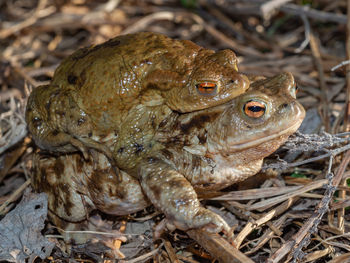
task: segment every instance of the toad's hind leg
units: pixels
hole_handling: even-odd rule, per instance
[[[150,204],[143,194],[139,181],[121,170],[122,181],[118,182],[117,178],[113,174],[110,164],[104,154],[96,152],[95,161],[95,165],[90,161],[84,160],[80,154],[76,153],[62,155],[58,157],[46,156],[39,154],[34,155],[33,163],[32,184],[35,190],[47,193],[48,199],[49,217],[58,228],[66,240],[72,239],[77,243],[84,243],[93,236],[87,234],[66,232],[68,230],[97,230],[103,228],[103,225],[99,228],[91,222],[89,215],[91,211],[97,209],[109,214],[116,215],[124,215],[136,212],[144,208]]]
[[[219,232],[223,231],[226,235],[230,235],[230,228],[224,220],[217,214],[201,206],[195,191],[189,181],[181,174],[168,164],[160,160],[154,158],[144,162],[140,166],[139,175],[141,179],[141,185],[145,193],[152,203],[168,217],[166,218],[178,228],[184,230],[203,227],[210,232]]]
[[[48,201],[49,217],[58,228],[66,240],[74,239],[79,243],[83,243],[88,240],[78,234],[74,234],[64,231],[69,230],[81,230],[85,224],[86,225],[89,212],[94,209],[94,205],[87,194],[87,190],[82,182],[83,178],[81,173],[78,172],[81,167],[81,163],[78,162],[79,154],[73,154],[71,159],[68,154],[57,158],[48,156],[44,156],[40,154],[35,154],[33,158],[33,172],[31,176],[32,185],[35,190],[39,192],[45,192],[48,197]]]

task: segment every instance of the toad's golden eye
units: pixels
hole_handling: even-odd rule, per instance
[[[255,101],[251,100],[246,103],[243,108],[245,114],[250,117],[253,118],[258,118],[264,115],[266,108],[265,104],[261,103],[263,102]]]
[[[200,95],[209,96],[211,96],[216,95],[217,91],[217,85],[214,83],[208,82],[204,82],[196,85],[197,90]]]

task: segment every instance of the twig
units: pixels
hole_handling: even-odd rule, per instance
[[[171,262],[172,263],[181,263],[179,259],[178,259],[170,242],[168,239],[163,239],[163,242],[168,255]]]
[[[38,82],[33,78],[26,73],[21,66],[17,65],[11,65],[14,67],[14,71],[18,73],[21,77],[31,85],[34,87],[35,87],[39,86],[39,82]],[[15,62],[14,64],[16,64]]]
[[[305,164],[324,159],[325,158],[332,156],[333,157],[348,150],[350,150],[350,144],[347,144],[347,145],[337,148],[333,150],[327,150],[329,151],[325,154],[320,155],[316,157],[311,158],[301,161],[290,163],[284,162],[286,161],[282,161],[279,163],[274,163],[267,165],[263,167],[263,170],[265,170],[269,168],[280,169],[285,169],[293,167],[301,166],[301,165]]]
[[[229,47],[238,52],[245,55],[263,58],[265,58],[269,56],[264,54],[250,47],[238,44],[236,41],[228,37],[224,34],[212,26],[207,23],[199,16],[193,13],[187,12],[172,12],[162,11],[164,12],[159,12],[146,16],[139,20],[129,27],[124,30],[121,34],[127,34],[132,33],[143,30],[151,23],[156,20],[176,20],[177,17],[186,16],[190,17],[192,19],[199,25],[215,38],[224,43]]]
[[[244,227],[238,235],[234,238],[233,242],[236,246],[236,247],[240,248],[243,241],[245,237],[249,235],[253,230],[257,228],[261,225],[264,224],[268,225],[271,230],[275,233],[275,235],[281,236],[283,234],[282,233],[270,220],[286,211],[295,201],[299,199],[298,197],[292,197],[287,200],[283,203],[274,209],[273,209],[261,216],[251,212],[249,213],[250,215],[254,220],[255,221],[249,220],[249,221]]]
[[[122,259],[126,257],[125,256],[120,250],[120,249],[122,242],[127,242],[120,239],[114,239],[113,244],[113,252],[116,253],[117,258],[118,258]],[[121,225],[119,231],[119,232],[123,234],[125,233],[127,222],[124,220],[121,221]]]
[[[341,67],[345,66],[346,65],[350,64],[350,60],[345,60],[347,61],[344,61],[331,68],[331,71],[334,71]]]
[[[310,36],[309,34],[311,50],[318,73],[321,91],[322,107],[323,122],[326,131],[329,131],[330,129],[329,111],[328,104],[328,93],[325,80],[324,73],[321,56],[319,49],[319,43],[312,31],[310,31]]]
[[[346,99],[345,103],[344,122],[343,131],[346,132],[350,131],[350,66],[349,63],[346,67]],[[340,208],[336,211],[337,213],[337,226],[333,224],[334,220],[329,220],[329,227],[343,234],[344,230],[344,225],[345,207]],[[347,60],[350,60],[350,49],[349,51],[350,45],[350,1],[347,1],[347,18],[346,33],[347,31],[346,38],[346,52]],[[338,198],[345,199],[346,197],[346,193],[344,190],[340,190],[338,194]],[[328,215],[328,219],[333,219],[335,211],[331,211]],[[343,180],[343,185],[346,186],[346,180]]]
[[[270,50],[271,48],[275,49],[279,49],[279,47],[273,43],[269,41],[269,42],[259,37],[255,34],[248,32],[237,23],[234,22],[231,17],[228,16],[215,6],[208,4],[206,1],[201,4],[205,6],[208,12],[202,11],[202,17],[204,16],[206,17],[213,16],[213,19],[217,20],[216,24],[221,24],[219,25],[223,26],[223,24],[231,29],[232,33],[239,35],[241,35],[250,43],[254,44],[255,47],[264,50]],[[278,57],[277,54],[276,57]]]
[[[347,19],[346,15],[327,12],[310,8],[309,6],[304,6],[293,4],[285,4],[278,9],[288,14],[296,15],[297,16],[304,15],[309,18],[324,22],[333,22],[341,24],[347,24]],[[224,9],[228,12],[238,15],[261,15],[261,12],[257,11],[260,9],[255,6],[249,5],[248,7],[243,5],[234,5],[228,2],[235,2],[233,1],[225,1],[226,3],[218,6],[223,9]],[[249,3],[253,3],[257,5],[261,5],[261,4],[265,3],[265,0],[259,0],[261,1],[253,0],[246,0],[243,2]],[[220,1],[210,0],[211,3],[215,4]]]
[[[154,250],[144,254],[136,258],[129,260],[125,261],[127,260],[121,260],[118,262],[123,263],[131,263],[144,262],[148,259],[155,255],[156,254],[157,254],[160,249],[161,247],[162,249],[163,244],[161,244],[158,248],[154,249]]]
[[[160,12],[154,13],[150,15],[145,16],[130,26],[125,29],[122,33],[123,34],[128,34],[133,33],[144,30],[149,24],[157,20],[174,20],[176,16],[176,12],[172,12],[162,11],[164,12]]]
[[[293,4],[288,4],[281,7],[280,10],[286,13],[296,15],[304,15],[308,17],[309,18],[325,22],[335,22],[341,24],[346,24],[347,20],[347,16],[340,14],[336,14],[328,12],[318,10],[310,8],[309,6],[304,6]]]
[[[223,238],[217,234],[211,234],[207,232],[200,229],[192,230],[187,231],[190,237],[195,240],[204,248],[214,257],[218,259],[222,263],[253,263],[253,261],[246,256],[236,248],[230,244]]]
[[[348,262],[348,261],[350,257],[350,253],[345,253],[345,254],[337,256],[334,257],[333,260],[332,260],[327,263],[343,263]]]
[[[289,193],[258,202],[248,207],[248,210],[253,210],[266,209],[284,201],[290,198],[295,197],[302,194],[319,188],[323,186],[327,181],[326,179],[322,179],[322,180],[315,181],[308,184],[299,189]]]
[[[233,191],[223,195],[221,195],[217,197],[209,198],[209,200],[231,201],[232,200],[251,200],[270,197],[273,196],[277,196],[295,191],[303,187],[301,186],[287,186],[285,187],[271,187],[254,189],[250,189],[239,191]]]
[[[5,154],[2,160],[3,164],[1,165],[0,174],[0,183],[2,183],[3,179],[4,179],[8,172],[16,162],[22,155],[26,150],[28,148],[28,144],[32,141],[28,138],[29,137],[25,138],[22,146],[17,148],[10,152],[7,152],[7,154]],[[0,148],[0,152],[1,154],[1,150]]]
[[[270,210],[274,212],[274,217],[276,217],[280,215],[283,215],[274,221],[265,222],[267,226],[268,225],[270,229],[260,238],[261,242],[258,242],[258,243],[255,248],[254,248],[247,253],[246,254],[248,255],[257,251],[259,246],[262,247],[265,243],[269,241],[268,237],[270,236],[272,239],[272,235],[282,236],[283,232],[280,228],[281,226],[285,224],[286,221],[289,216],[288,209],[296,202],[301,198],[299,197],[292,197],[294,198],[290,198],[272,210]],[[282,232],[282,234],[278,234],[278,232],[274,229],[276,229],[280,232]]]
[[[279,8],[283,5],[289,2],[291,2],[291,0],[271,0],[261,5],[260,9],[263,17],[265,19],[269,19],[272,15],[275,10]]]
[[[350,65],[348,65],[350,64],[346,65],[346,98],[345,107],[344,126],[344,131],[349,131],[350,129]],[[347,60],[350,60],[350,4],[348,0],[347,7],[347,15],[348,17],[346,29],[347,34],[346,35],[346,52]]]
[[[0,119],[3,125],[6,123],[9,126],[3,131],[3,127],[0,127],[0,155],[6,151],[11,147],[23,139],[27,135],[27,130],[22,110],[23,104],[25,104],[20,101],[19,103],[15,103],[14,99],[10,97],[10,110],[6,112],[0,114]],[[1,171],[0,176],[1,178]]]
[[[30,185],[31,181],[29,178],[25,183],[20,186],[16,191],[12,193],[10,197],[0,206],[0,215],[3,215],[3,213],[5,209],[8,205],[9,204],[18,198],[22,192],[23,191]]]
[[[293,255],[295,263],[297,259],[301,260],[304,255],[302,248],[306,246],[309,241],[310,235],[316,231],[319,223],[320,223],[323,216],[327,211],[332,197],[343,176],[345,170],[347,166],[350,161],[350,151],[347,151],[344,157],[334,178],[331,172],[333,157],[330,157],[328,169],[327,173],[327,177],[329,181],[326,191],[322,200],[317,206],[316,210],[299,231],[288,241],[280,248],[276,251],[268,261],[270,263],[276,263],[281,261],[285,256],[288,253],[294,248],[295,248]]]
[[[51,6],[45,9],[44,8],[47,2],[46,0],[43,0],[39,1],[38,5],[35,11],[34,10],[34,14],[27,19],[12,26],[8,28],[6,28],[0,31],[0,39],[4,39],[13,34],[19,31],[36,23],[38,19],[48,16],[52,14],[56,11],[55,7]]]
[[[310,40],[310,24],[306,16],[305,15],[301,15],[301,18],[304,24],[305,31],[304,29],[305,38],[304,40],[296,50],[295,48],[295,52],[298,53],[302,52],[306,47],[309,44]]]
[[[244,46],[239,44],[235,41],[232,39],[228,37],[223,33],[218,30],[212,26],[206,23],[201,19],[203,23],[202,25],[203,25],[206,31],[221,42],[223,42],[228,46],[237,52],[238,52],[244,55],[262,58],[266,58],[270,56],[269,55],[265,55],[262,53],[250,47]],[[276,56],[271,56],[274,57]]]
[[[319,224],[323,216],[327,211],[329,207],[329,204],[336,189],[339,184],[341,179],[348,164],[350,160],[350,151],[347,151],[346,155],[342,161],[335,177],[334,178],[331,170],[333,162],[333,157],[330,157],[326,177],[328,180],[327,188],[325,193],[321,201],[317,206],[315,211],[303,226],[288,242],[292,241],[293,243],[295,240],[295,249],[293,253],[293,263],[295,263],[298,259],[301,260],[305,254],[302,249],[307,246],[310,241],[311,234],[316,232]]]

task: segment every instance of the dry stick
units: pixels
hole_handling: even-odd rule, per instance
[[[10,197],[0,206],[0,215],[3,215],[6,207],[12,202],[21,196],[21,193],[30,185],[31,181],[29,178],[25,183],[20,186],[16,191],[12,193]]]
[[[345,107],[344,124],[343,131],[346,132],[350,131],[350,64],[346,65],[346,100]],[[333,229],[340,233],[344,233],[344,224],[345,208],[343,207],[337,210],[337,226],[333,225],[333,221],[329,221],[329,226]],[[350,1],[347,1],[347,18],[346,33],[347,31],[346,38],[346,50],[347,60],[349,60],[350,56]],[[340,190],[339,193],[339,198],[344,199],[346,199],[346,193],[344,190]],[[331,211],[329,214],[329,218],[333,218],[335,211]],[[344,186],[346,186],[346,180],[343,181]]]
[[[280,10],[284,12],[289,14],[300,15],[304,15],[312,19],[313,19],[326,22],[334,22],[342,24],[346,24],[347,18],[345,15],[322,11],[310,8],[311,7],[306,6],[302,6],[294,4],[288,4],[281,7]]]
[[[272,15],[276,9],[277,9],[281,6],[291,1],[292,0],[270,0],[265,3],[262,4],[260,8],[262,15],[264,19],[269,19]]]
[[[325,128],[326,132],[330,130],[329,110],[328,107],[328,95],[324,73],[321,56],[319,48],[319,43],[311,30],[309,36],[310,40],[310,44],[313,58],[318,72],[321,91],[322,109],[323,121]]]
[[[199,263],[199,261],[193,259],[188,255],[178,255],[178,258],[183,261],[180,262],[187,263]]]
[[[312,252],[306,256],[305,257],[303,262],[315,262],[316,260],[326,256],[332,253],[333,252],[331,247],[329,245],[327,248],[320,250],[319,250]]]
[[[6,28],[0,31],[0,39],[4,39],[21,30],[25,28],[29,27],[37,22],[37,20],[41,18],[46,17],[52,14],[56,11],[56,8],[52,6],[44,9],[47,3],[47,0],[43,0],[39,1],[38,5],[32,16],[30,16],[25,20],[15,24],[8,28]]]
[[[265,49],[270,49],[273,47],[274,49],[279,48],[278,46],[273,44],[273,43],[265,41],[264,39],[258,37],[250,32],[246,31],[240,26],[235,23],[232,19],[232,18],[228,16],[221,11],[213,5],[211,5],[205,1],[206,2],[200,3],[207,9],[209,13],[215,17],[220,23],[224,23],[225,24],[234,32],[242,35],[248,42],[253,44],[256,48]]]
[[[293,197],[291,198],[290,198],[286,201],[276,208],[268,212],[261,216],[258,215],[251,212],[250,214],[254,221],[249,221],[242,230],[235,238],[233,241],[236,247],[240,248],[241,245],[243,241],[253,230],[257,228],[261,225],[263,224],[267,224],[270,228],[276,235],[281,236],[282,232],[271,223],[270,220],[274,217],[278,216],[290,207],[298,197]]]
[[[305,38],[298,48],[296,49],[295,50],[296,53],[300,53],[301,52],[306,48],[310,41],[310,24],[306,16],[305,15],[301,15],[301,18],[304,24],[305,32],[304,31],[305,37]]]
[[[345,253],[345,254],[337,256],[327,263],[344,263],[348,262],[348,261],[350,257],[350,253]]]
[[[326,176],[329,180],[326,191],[323,198],[319,204],[317,205],[316,210],[297,233],[279,249],[274,253],[268,261],[268,263],[275,263],[280,262],[285,256],[288,253],[295,247],[294,256],[294,263],[298,259],[302,258],[303,254],[302,249],[309,241],[310,236],[316,229],[326,211],[328,210],[329,204],[333,195],[343,176],[345,170],[347,166],[350,161],[350,151],[347,151],[342,161],[334,178],[331,170],[333,160],[333,156],[330,157],[328,169]]]
[[[125,256],[121,251],[120,253],[120,248],[123,241],[120,239],[116,239],[113,241],[113,245],[114,251],[117,255],[119,259],[121,259],[125,258]],[[124,233],[126,229],[127,222],[124,220],[122,220],[121,223],[120,230],[119,228],[120,233]]]
[[[253,247],[250,248],[248,252],[246,252],[246,255],[255,254],[255,252],[259,251],[260,249],[261,248],[274,237],[276,237],[276,236],[275,232],[270,229],[268,229],[255,243]],[[270,223],[277,229],[280,229],[288,218],[288,214],[286,213],[277,219]],[[245,244],[243,244],[242,247],[245,247],[247,243]],[[282,235],[277,235],[280,236]]]
[[[171,262],[172,263],[181,263],[179,259],[178,259],[170,242],[168,239],[163,239],[163,243],[167,252],[168,255]]]
[[[199,16],[193,13],[183,11],[179,12],[175,12],[161,11],[162,12],[157,12],[150,15],[145,16],[124,30],[121,34],[126,34],[133,33],[138,31],[143,30],[152,22],[159,20],[176,20],[177,17],[188,17],[194,20],[197,24],[202,26],[205,30],[215,38],[229,47],[238,52],[244,55],[248,56],[252,56],[261,58],[265,58],[268,56],[258,51],[253,48],[242,45],[238,43],[232,39],[226,36],[226,35],[207,23]]]
[[[236,200],[240,201],[245,200],[252,200],[265,198],[275,196],[279,196],[284,194],[289,193],[302,188],[304,186],[287,186],[283,187],[271,187],[254,189],[250,189],[238,191],[233,191],[218,197],[210,198],[208,199],[210,200],[229,201]]]
[[[327,151],[327,153],[301,161],[299,161],[291,163],[284,162],[275,164],[270,164],[262,168],[265,169],[265,170],[269,168],[282,169],[288,169],[286,168],[301,166],[301,165],[321,160],[328,157],[333,156],[333,157],[343,152],[350,150],[350,144],[345,144],[347,145],[331,150]]]
[[[347,24],[347,18],[345,15],[332,13],[310,8],[309,6],[303,6],[295,4],[286,4],[278,8],[283,12],[297,16],[304,15],[312,19],[325,22],[333,22],[341,24]],[[250,5],[251,3],[255,4],[258,2],[255,0],[245,0],[244,2],[249,4],[247,5],[235,5],[227,1],[223,1],[211,0],[208,2],[215,4],[218,2],[222,2],[225,4],[217,4],[219,7],[229,13],[239,15],[261,15],[258,7]],[[265,0],[261,0],[259,4],[265,3]]]
[[[204,20],[200,19],[203,21],[203,25],[206,31],[221,42],[224,43],[235,51],[247,56],[253,56],[261,58],[267,58],[268,56],[258,51],[253,48],[239,44],[231,38],[227,37],[226,35],[207,23],[204,23]]]
[[[151,251],[136,258],[134,258],[130,260],[121,260],[117,262],[124,263],[131,263],[144,262],[156,254],[157,254],[160,249],[163,245],[162,245],[157,248]]]
[[[247,210],[264,210],[269,208],[290,198],[295,197],[302,194],[313,190],[322,187],[327,181],[326,179],[322,179],[310,183],[306,185],[301,188],[289,193],[279,196],[260,201],[247,207]]]
[[[344,233],[345,221],[344,219],[345,215],[345,207],[342,207],[337,210],[338,221],[337,219],[337,223],[338,223],[337,227],[340,233]],[[345,200],[346,198],[346,191],[339,189],[338,196],[339,199],[341,199]],[[342,185],[346,187],[347,185],[347,183],[345,179],[342,180]],[[333,211],[332,212],[333,214]]]
[[[39,82],[35,80],[35,79],[28,75],[22,67],[18,65],[14,65],[18,63],[11,63],[11,64],[13,67],[15,72],[17,73],[26,81],[31,85],[34,87],[35,87],[39,86]]]
[[[122,34],[127,34],[134,33],[141,30],[141,31],[145,29],[148,25],[155,21],[160,20],[171,20],[169,21],[175,20],[176,16],[176,13],[174,12],[162,11],[161,12],[157,12],[143,17],[136,22],[130,26],[129,26],[124,30],[123,30]]]
[[[2,166],[0,172],[0,183],[1,183],[9,171],[26,150],[28,146],[28,144],[32,141],[27,137],[24,141],[23,145],[20,147],[12,151],[7,153],[4,157]]]
[[[347,61],[343,61],[337,65],[331,68],[331,72],[332,71],[338,70],[337,69],[342,67],[346,65],[349,65],[350,64],[350,60],[345,60]]]
[[[207,232],[200,229],[194,229],[186,232],[191,238],[195,240],[206,250],[214,257],[218,259],[220,263],[255,263],[246,256],[236,248],[231,245],[226,239],[217,234],[212,234]]]
[[[346,200],[337,201],[337,202],[332,204],[330,208],[330,211],[338,210],[342,208],[345,208],[350,206],[350,199],[346,199]],[[346,183],[346,180],[343,180],[344,186],[349,189],[349,188]],[[344,189],[342,189],[343,192],[347,191]],[[346,178],[344,179],[348,179],[350,178]],[[341,187],[337,188],[340,190],[339,188]],[[342,232],[343,234],[343,231]]]
[[[350,64],[349,64],[347,65],[346,66],[346,110],[344,120],[344,131],[350,131]],[[348,0],[347,9],[347,15],[348,17],[346,29],[347,34],[346,37],[346,52],[347,60],[349,60],[350,58],[350,4]]]

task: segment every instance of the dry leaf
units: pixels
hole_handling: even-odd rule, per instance
[[[12,262],[24,262],[28,258],[34,259],[37,256],[43,259],[50,255],[55,243],[49,242],[41,233],[41,231],[44,227],[44,222],[47,216],[47,197],[45,193],[37,194],[26,191],[22,200],[15,209],[8,213],[0,222],[0,260],[6,260]]]

